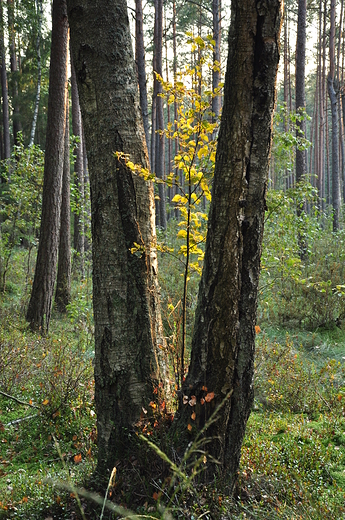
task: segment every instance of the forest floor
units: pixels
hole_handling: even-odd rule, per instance
[[[143,483],[140,489],[129,491],[129,476],[135,482],[142,480],[135,460],[131,460],[125,474],[119,468],[108,494],[111,505],[123,507],[117,513],[105,511],[103,518],[183,518],[192,520],[203,519],[340,519],[345,517],[345,330],[338,326],[314,331],[298,330],[262,321],[258,326],[255,378],[255,403],[248,424],[243,446],[238,485],[234,497],[230,498],[217,478],[212,485],[203,486],[202,477],[184,486],[172,483],[171,475],[164,480],[158,475]],[[45,519],[102,518],[101,508],[104,497],[91,496],[85,489],[95,465],[96,449],[96,425],[93,394],[93,348],[90,285],[88,279],[74,284],[74,298],[66,317],[55,314],[48,337],[30,333],[23,317],[26,298],[21,292],[25,284],[18,270],[13,269],[7,285],[7,291],[0,299],[0,464],[0,518]],[[160,438],[152,436],[153,441],[159,445]]]

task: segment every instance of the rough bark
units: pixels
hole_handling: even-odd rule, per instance
[[[47,331],[49,326],[56,273],[60,226],[62,180],[64,156],[64,142],[66,111],[67,67],[68,45],[68,25],[66,5],[66,0],[54,0],[52,18],[52,36],[49,81],[48,114],[45,154],[42,211],[39,245],[35,273],[30,301],[27,312],[27,319],[32,329],[40,329]]]
[[[97,413],[98,451],[97,473],[100,483],[107,481],[110,472],[118,459],[125,459],[133,446],[133,424],[139,419],[143,406],[146,410],[153,397],[153,387],[165,373],[159,372],[158,357],[164,352],[156,346],[163,345],[162,330],[159,312],[154,217],[154,202],[152,185],[133,175],[129,169],[113,155],[116,150],[130,154],[132,162],[148,166],[148,160],[140,111],[137,79],[125,0],[68,0],[68,11],[71,34],[71,43],[87,149],[91,191],[92,222],[93,294],[95,329],[95,397]],[[130,250],[138,243],[143,249],[132,255]]]
[[[306,44],[306,18],[307,0],[298,0],[297,44],[296,45],[296,112],[299,113],[304,114],[306,106],[305,91],[305,66]],[[306,151],[296,148],[296,183],[300,182],[306,173]],[[296,137],[305,137],[306,131],[306,121],[304,117],[303,120],[297,122],[296,127]]]
[[[79,138],[79,143],[78,143],[75,151],[74,174],[74,178],[77,194],[78,209],[74,214],[74,248],[77,254],[75,260],[78,270],[80,270],[82,277],[84,277],[84,262],[85,240],[84,209],[84,168],[83,145],[83,141],[82,120],[81,115],[77,82],[72,54],[71,55],[71,86],[72,108],[72,124],[73,134]]]
[[[181,399],[176,427],[177,443],[190,442],[217,407],[223,403],[216,422],[207,429],[206,435],[211,441],[204,447],[220,464],[221,471],[228,480],[229,488],[233,489],[238,469],[242,441],[253,400],[253,375],[257,298],[265,207],[265,201],[272,128],[272,117],[275,100],[275,87],[279,50],[279,37],[282,14],[282,1],[233,0],[229,42],[228,67],[225,80],[224,100],[215,169],[212,200],[210,210],[203,272],[199,290],[189,372],[182,393],[190,399],[194,394],[197,403],[193,409],[196,414],[196,421],[190,419],[192,408]],[[214,393],[214,399],[201,404],[206,392]]]
[[[65,314],[67,305],[71,302],[71,254],[70,225],[70,151],[69,142],[70,138],[69,129],[68,95],[67,100],[66,121],[64,141],[64,157],[62,187],[61,208],[61,219],[59,243],[57,280],[56,285],[55,302],[59,311]],[[66,95],[68,93],[66,88]]]
[[[140,98],[140,104],[147,146],[149,145],[149,124],[148,111],[147,88],[146,76],[145,59],[144,31],[143,26],[143,15],[142,0],[136,0],[136,27],[135,50],[135,56],[137,68],[139,88]]]

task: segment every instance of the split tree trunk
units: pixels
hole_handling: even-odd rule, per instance
[[[207,429],[206,436],[210,441],[204,448],[220,463],[219,468],[233,489],[236,480],[243,437],[253,401],[253,378],[257,300],[268,171],[272,129],[272,118],[275,101],[275,86],[279,53],[279,38],[282,15],[282,0],[269,0],[264,3],[253,0],[233,0],[229,38],[228,67],[225,80],[224,100],[216,160],[212,199],[210,210],[203,272],[199,290],[189,372],[183,387],[184,399],[180,401],[179,416],[176,422],[177,444],[189,444],[218,405],[223,404],[216,421]],[[196,415],[195,420],[190,417],[193,411]],[[211,462],[210,469],[215,469]]]

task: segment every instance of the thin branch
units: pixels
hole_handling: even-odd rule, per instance
[[[37,409],[41,409],[39,407],[33,404],[32,404],[22,401],[19,399],[0,390],[0,394],[9,399],[13,400],[18,403],[25,406],[30,407]]]

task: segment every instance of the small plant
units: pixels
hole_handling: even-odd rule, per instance
[[[161,84],[163,91],[162,95],[168,104],[176,103],[178,118],[164,130],[165,137],[178,143],[178,152],[173,159],[172,170],[163,181],[147,169],[130,161],[130,156],[117,152],[118,159],[123,160],[133,173],[140,175],[146,180],[152,180],[157,184],[165,182],[175,193],[172,202],[179,213],[178,231],[176,237],[179,244],[178,248],[162,243],[158,246],[158,250],[174,255],[181,260],[183,267],[183,293],[180,298],[182,319],[180,335],[180,373],[176,375],[177,385],[181,385],[185,374],[185,367],[188,283],[193,273],[201,274],[206,234],[207,211],[205,203],[211,200],[211,183],[214,170],[218,121],[213,122],[214,115],[211,110],[212,98],[221,94],[222,85],[215,91],[210,90],[202,68],[210,69],[219,68],[219,64],[212,62],[212,55],[214,43],[209,35],[206,40],[188,33],[188,42],[191,46],[192,52],[197,51],[199,57],[194,67],[186,66],[184,71],[178,73],[173,83],[164,81],[157,73],[157,78]],[[132,252],[140,251],[140,247],[135,243]]]
[[[36,244],[40,222],[42,189],[43,183],[44,153],[38,146],[33,146],[25,150],[21,134],[19,134],[19,143],[15,147],[10,161],[4,162],[5,176],[10,182],[1,184],[0,201],[0,292],[4,292],[6,288],[6,278],[11,265],[11,257],[15,246],[22,244],[29,250],[27,266],[29,270],[31,251]]]

